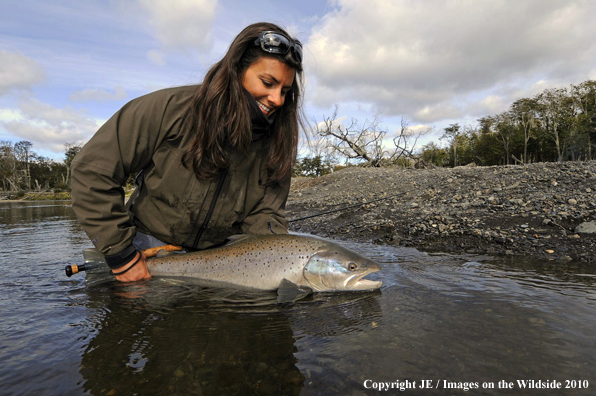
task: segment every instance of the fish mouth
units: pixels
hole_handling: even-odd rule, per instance
[[[382,281],[375,281],[362,278],[373,272],[377,272],[379,270],[372,270],[374,271],[369,271],[362,274],[358,274],[351,277],[347,280],[345,285],[346,289],[355,290],[372,290],[380,288],[382,285]]]

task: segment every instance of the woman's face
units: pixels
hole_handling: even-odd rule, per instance
[[[290,92],[295,76],[295,69],[289,66],[285,63],[275,58],[264,56],[247,68],[242,77],[242,84],[258,103],[260,108],[265,115],[269,116],[284,104],[287,92]]]

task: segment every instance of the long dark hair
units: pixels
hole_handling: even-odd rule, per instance
[[[196,134],[193,143],[181,160],[186,167],[190,161],[196,177],[200,180],[213,179],[229,166],[229,147],[235,152],[248,149],[252,141],[251,123],[247,98],[243,92],[241,77],[247,68],[265,56],[273,57],[285,63],[296,70],[294,81],[282,107],[276,110],[276,116],[269,134],[267,167],[270,173],[270,182],[278,182],[289,176],[296,159],[299,131],[299,127],[304,125],[301,109],[301,93],[303,85],[302,65],[293,58],[289,52],[283,55],[264,52],[262,48],[252,45],[262,31],[275,31],[290,37],[285,31],[278,26],[268,23],[257,23],[248,26],[235,38],[225,56],[208,71],[202,84],[198,87],[187,115],[191,130]]]

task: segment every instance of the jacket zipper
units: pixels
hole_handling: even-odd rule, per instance
[[[226,177],[228,173],[228,169],[226,169],[223,174],[219,178],[217,186],[208,211],[203,223],[200,228],[194,242],[193,246],[194,250],[198,248],[198,244],[203,233],[205,229],[206,229],[211,218],[218,198],[224,183]]]

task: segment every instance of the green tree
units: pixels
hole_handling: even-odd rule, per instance
[[[557,157],[557,162],[563,161],[564,131],[562,125],[564,117],[564,112],[565,100],[568,94],[566,88],[554,88],[548,89],[536,97],[538,105],[537,112],[543,123],[543,128],[546,136],[551,139],[555,146]]]
[[[65,155],[64,164],[66,168],[66,175],[65,179],[63,183],[65,188],[70,185],[70,172],[71,164],[75,157],[80,151],[82,149],[82,145],[77,143],[67,143],[64,145],[65,149]]]
[[[574,126],[577,131],[578,139],[577,145],[582,148],[584,152],[584,158],[588,159],[592,159],[594,150],[594,146],[596,142],[596,81],[589,80],[577,85],[571,85],[570,94],[576,109],[576,117]]]
[[[19,177],[19,183],[24,189],[31,190],[31,174],[30,167],[31,157],[35,155],[30,148],[34,145],[29,141],[24,140],[18,142],[14,144],[14,151],[17,163],[17,170]]]
[[[56,181],[54,172],[55,170],[55,162],[49,158],[41,156],[34,155],[30,164],[31,168],[31,178],[34,184],[35,189],[39,191],[43,189],[46,190],[54,186]]]
[[[522,160],[525,164],[529,163],[528,158],[528,146],[529,140],[533,137],[536,124],[536,114],[538,106],[536,99],[532,99],[522,98],[513,103],[511,107],[511,113],[512,117],[517,123],[523,134],[523,143],[524,147]]]
[[[449,165],[449,154],[447,150],[438,146],[435,142],[430,142],[423,146],[420,153],[420,157],[424,162],[433,164],[434,165],[444,167]]]
[[[15,179],[16,175],[16,165],[17,161],[15,156],[12,142],[8,141],[0,141],[0,178],[2,182],[3,190],[8,191],[18,191],[18,184]]]
[[[326,174],[332,173],[333,165],[329,161],[322,158],[322,156],[316,156],[314,157],[305,157],[298,161],[294,167],[293,172],[294,176],[314,177],[318,177],[322,176]]]
[[[454,167],[458,165],[457,149],[458,147],[458,139],[461,135],[460,128],[461,130],[460,124],[456,123],[454,124],[450,124],[450,126],[444,129],[444,134],[440,138],[440,140],[447,140],[451,151],[453,152],[453,165]]]

